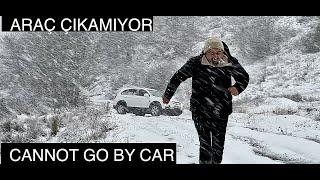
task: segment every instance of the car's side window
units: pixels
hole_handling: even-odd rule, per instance
[[[140,89],[138,93],[138,96],[144,96],[145,93],[149,94],[148,93],[148,92],[142,89]]]
[[[121,95],[127,95],[129,92],[129,90],[126,90],[122,92]]]
[[[140,91],[138,90],[136,90],[134,95],[137,96],[139,96]]]
[[[133,95],[137,92],[136,91],[135,89],[129,89],[124,91],[120,94],[125,95]]]

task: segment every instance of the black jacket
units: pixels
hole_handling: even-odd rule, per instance
[[[226,117],[232,113],[232,97],[231,93],[227,90],[231,85],[231,76],[235,79],[236,83],[234,85],[240,93],[246,88],[249,82],[249,75],[245,70],[240,64],[237,59],[231,56],[228,46],[223,42],[226,55],[228,56],[229,60],[232,64],[232,66],[220,67],[215,67],[207,65],[202,65],[201,60],[203,53],[198,56],[190,58],[172,77],[164,93],[164,96],[169,99],[171,99],[179,85],[188,78],[192,77],[192,93],[190,101],[190,110],[193,112],[199,111],[211,114],[217,116],[222,117]]]

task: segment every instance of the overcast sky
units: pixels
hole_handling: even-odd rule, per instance
[[[2,31],[2,16],[0,16],[0,31]]]

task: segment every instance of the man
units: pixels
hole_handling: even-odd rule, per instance
[[[223,154],[226,130],[228,120],[228,116],[232,113],[232,95],[235,96],[239,95],[247,87],[249,80],[249,75],[241,65],[236,58],[232,57],[226,44],[216,37],[213,37],[208,39],[205,43],[202,53],[195,57],[190,58],[173,76],[168,84],[163,96],[163,103],[167,105],[174,94],[179,85],[188,78],[192,77],[192,93],[190,101],[190,108],[195,126],[198,133],[200,144],[200,151],[199,164],[216,164],[221,163]],[[231,83],[231,75],[236,82],[233,86]]]

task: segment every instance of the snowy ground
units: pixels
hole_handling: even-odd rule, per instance
[[[246,114],[239,113],[235,113],[230,116],[227,132],[223,163],[228,164],[234,163],[241,164],[272,164],[295,163],[320,163],[320,126],[313,121],[302,117],[294,116],[265,116],[259,115],[250,117]],[[142,117],[132,114],[120,115],[116,113],[112,114],[112,121],[115,121],[120,127],[117,131],[114,141],[119,142],[166,142],[177,143],[177,164],[198,164],[198,153],[199,143],[197,134],[189,111],[185,111],[182,115],[177,117],[165,116],[153,117],[149,115]]]
[[[306,116],[304,112],[304,103],[297,104],[285,98],[267,98],[263,101],[259,102],[257,106],[243,106],[243,113],[233,113],[229,118],[223,159],[222,163],[227,164],[320,164],[320,121],[312,118],[314,116]],[[198,136],[191,117],[191,111],[185,110],[181,116],[162,116],[154,117],[148,114],[144,116],[139,116],[129,113],[122,115],[118,114],[113,108],[109,111],[104,110],[107,106],[111,107],[110,101],[100,98],[95,98],[93,107],[68,113],[61,117],[64,125],[59,130],[56,136],[50,136],[50,126],[47,126],[52,116],[48,115],[44,118],[21,115],[13,122],[27,126],[21,135],[28,137],[28,128],[33,127],[32,133],[40,129],[38,138],[33,140],[37,142],[59,143],[74,142],[113,143],[115,142],[134,143],[138,142],[147,143],[176,143],[177,151],[177,164],[197,164],[199,157],[199,145]],[[100,109],[100,111],[91,111],[96,109]],[[19,132],[13,131],[13,135]],[[41,136],[41,134],[47,134],[47,136]],[[37,120],[40,125],[36,126]]]

